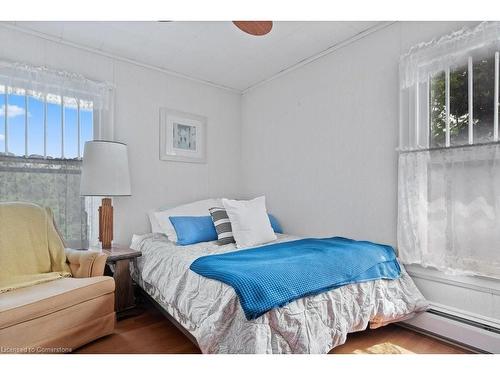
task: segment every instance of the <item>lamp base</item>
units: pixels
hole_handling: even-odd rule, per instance
[[[111,249],[111,245],[113,238],[113,208],[111,204],[111,198],[103,198],[101,206],[99,208],[99,240],[103,249]]]

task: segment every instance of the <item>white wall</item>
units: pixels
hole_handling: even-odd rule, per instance
[[[132,197],[114,198],[115,216],[115,239],[117,243],[129,244],[132,233],[146,232],[149,228],[146,213],[148,209],[164,205],[173,205],[210,196],[235,196],[239,190],[237,174],[239,162],[240,134],[240,114],[241,95],[121,61],[5,28],[0,25],[0,59],[26,62],[39,65],[44,65],[79,73],[94,80],[111,82],[116,85],[114,139],[128,143],[131,174]],[[159,109],[162,105],[168,107],[208,117],[208,133],[207,138],[208,160],[207,164],[176,163],[159,160]]]
[[[244,94],[242,101],[242,184],[244,196],[250,197],[265,193],[271,211],[282,221],[285,231],[310,236],[329,236],[336,235],[369,240],[396,245],[397,199],[397,154],[399,98],[398,71],[399,56],[407,51],[414,44],[427,41],[461,28],[466,23],[450,22],[404,22],[391,25],[313,62],[279,77]],[[500,282],[485,284],[480,280],[470,278],[444,283],[448,277],[434,274],[428,277],[413,277],[427,298],[451,308],[498,319],[497,312],[500,305]],[[466,286],[468,282],[481,285],[471,289]]]

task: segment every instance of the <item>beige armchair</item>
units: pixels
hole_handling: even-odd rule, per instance
[[[35,205],[20,204],[16,207],[6,207],[4,203],[0,203],[0,262],[3,268],[0,272],[0,280],[4,293],[0,292],[0,347],[3,352],[67,352],[113,332],[115,323],[114,298],[114,279],[103,275],[106,258],[105,254],[97,252],[51,248],[47,257],[43,249],[43,239],[49,237],[49,247],[55,245],[50,239],[51,233],[41,235],[42,245],[40,249],[37,238],[33,239],[33,229],[42,228],[48,222],[52,223],[51,216],[43,223],[46,211]],[[18,234],[12,235],[7,231],[14,214]],[[62,255],[62,265],[54,265],[56,250]],[[11,288],[4,286],[10,280],[15,280],[16,284]],[[30,263],[35,253],[38,260],[36,265]],[[27,221],[27,217],[31,223],[20,225],[19,220]],[[20,236],[19,230],[28,232]],[[53,231],[49,223],[47,231]],[[17,215],[19,209],[24,214]],[[25,282],[28,274],[30,282]],[[42,225],[36,223],[40,218]]]

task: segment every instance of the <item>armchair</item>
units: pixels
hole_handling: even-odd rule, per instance
[[[70,351],[89,342],[113,332],[115,323],[114,296],[115,283],[112,277],[103,276],[106,257],[105,253],[65,249],[53,223],[50,213],[39,206],[25,203],[0,203],[0,262],[3,266],[0,270],[0,345],[4,352],[61,352]]]

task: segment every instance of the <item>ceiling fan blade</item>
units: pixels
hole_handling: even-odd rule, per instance
[[[248,34],[256,36],[260,36],[268,34],[271,30],[273,26],[273,21],[233,21],[233,24],[239,28],[239,29]]]

